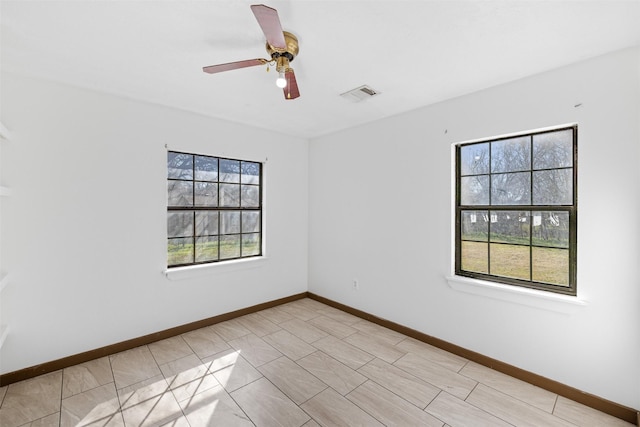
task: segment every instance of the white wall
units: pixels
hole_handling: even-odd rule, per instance
[[[310,141],[309,152],[310,213],[309,284],[310,291],[624,405],[640,408],[640,276],[639,266],[640,208],[640,51],[636,49],[619,52]],[[552,311],[558,304],[534,297],[524,297],[525,305],[452,289],[444,278],[451,273],[452,232],[451,149],[452,143],[575,122],[578,128],[578,298],[587,301],[587,306],[569,306],[567,313]],[[359,280],[360,290],[352,290],[352,279]]]
[[[13,188],[13,196],[2,201],[2,267],[12,275],[12,283],[2,292],[1,322],[10,324],[11,332],[1,350],[0,372],[5,373],[74,354],[307,290],[307,141],[170,109],[38,80],[2,74],[2,121],[12,131],[14,142],[3,146],[2,184]],[[267,160],[264,171],[267,260],[254,268],[225,269],[214,268],[204,276],[171,281],[162,274],[166,264],[166,143],[170,149],[259,161]]]

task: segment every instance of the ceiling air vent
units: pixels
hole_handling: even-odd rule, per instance
[[[350,100],[354,102],[359,102],[368,99],[377,95],[381,93],[366,85],[364,85],[341,94],[340,96],[346,99]]]

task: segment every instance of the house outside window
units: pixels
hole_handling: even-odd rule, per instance
[[[169,151],[167,159],[167,186],[168,194],[167,217],[167,266],[174,267],[201,264],[258,256],[262,255],[262,163],[194,154]]]
[[[577,185],[577,126],[572,126],[456,145],[456,209],[455,274],[459,275],[506,284],[545,290],[563,294],[576,295]]]

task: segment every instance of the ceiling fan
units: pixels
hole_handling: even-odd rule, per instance
[[[204,72],[212,74],[237,69],[267,64],[274,65],[279,75],[276,81],[278,87],[283,88],[285,99],[288,100],[298,98],[300,95],[294,72],[290,65],[299,51],[298,41],[295,35],[282,30],[277,10],[261,4],[259,5],[252,5],[251,9],[266,37],[266,49],[271,59],[267,59],[259,58],[202,67]]]

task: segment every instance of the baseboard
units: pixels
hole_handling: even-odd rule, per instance
[[[4,386],[85,362],[114,354],[182,334],[228,320],[308,297],[356,316],[452,353],[552,392],[626,421],[640,425],[640,411],[616,403],[519,368],[396,323],[309,292],[294,295],[270,301],[208,318],[140,337],[19,370],[0,375],[0,386]]]
[[[30,367],[0,375],[0,386],[4,386],[85,362],[117,353],[185,333],[231,319],[304,298],[307,296],[307,292],[298,294],[259,304],[190,323],[147,335],[110,345],[59,359]]]
[[[579,390],[561,383],[489,357],[396,323],[379,317],[309,292],[308,297],[315,300],[408,336],[490,368],[572,400],[631,423],[636,423],[640,427],[640,413],[636,410]]]

